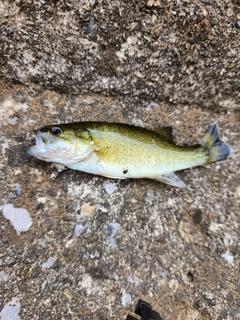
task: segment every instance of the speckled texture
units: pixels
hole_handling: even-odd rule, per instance
[[[132,313],[139,298],[145,299],[161,314],[164,320],[207,319],[227,320],[240,319],[239,280],[240,167],[239,64],[239,5],[237,1],[196,1],[186,2],[158,1],[122,2],[84,1],[52,2],[32,0],[0,3],[0,13],[4,12],[0,27],[1,68],[0,93],[0,206],[0,311],[15,301],[19,304],[21,319],[107,319],[125,320],[128,313]],[[107,179],[66,169],[39,161],[26,155],[26,150],[35,141],[30,131],[48,124],[86,120],[91,121],[115,121],[153,128],[172,125],[175,139],[179,144],[196,144],[211,124],[218,120],[222,138],[234,148],[235,155],[227,160],[205,167],[182,171],[177,174],[188,186],[182,190],[149,180],[115,180],[116,190],[110,194],[104,189]],[[11,203],[16,208],[24,208],[31,214],[32,226],[20,236],[1,212],[5,203]],[[86,230],[78,238],[74,232],[77,225],[87,226]],[[226,261],[226,254],[233,257],[233,263]]]
[[[131,95],[136,98],[146,98],[150,96],[155,99],[164,99],[172,103],[192,103],[210,108],[214,106],[235,108],[240,99],[239,86],[239,53],[240,15],[238,0],[202,1],[117,1],[86,1],[82,0],[58,1],[19,0],[15,1],[5,0],[0,6],[0,13],[2,17],[0,28],[1,66],[0,74],[8,78],[26,85],[35,84],[46,88],[68,93],[88,93],[89,91],[111,95]]]

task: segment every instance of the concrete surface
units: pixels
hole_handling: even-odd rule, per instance
[[[240,205],[240,136],[239,49],[240,21],[238,1],[141,1],[137,2],[107,1],[24,1],[5,1],[0,4],[0,120],[0,180],[0,206],[0,314],[3,320],[11,314],[14,319],[125,319],[132,312],[139,298],[145,299],[166,319],[240,319],[239,241]],[[235,152],[233,157],[206,167],[196,168],[177,173],[188,186],[182,190],[148,180],[115,180],[110,186],[110,190],[117,189],[109,194],[109,181],[105,178],[66,169],[39,161],[26,155],[26,149],[35,142],[30,131],[47,124],[87,120],[116,121],[154,128],[173,124],[175,140],[180,144],[196,144],[212,123],[218,121],[222,138],[232,146]],[[29,212],[31,223],[24,217],[18,232],[7,217],[6,210],[14,207]],[[12,209],[13,215],[22,211]]]

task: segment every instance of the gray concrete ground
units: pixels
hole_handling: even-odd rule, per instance
[[[0,180],[0,231],[0,314],[3,320],[9,319],[9,313],[17,319],[126,319],[128,313],[132,313],[139,298],[145,299],[166,319],[240,319],[239,245],[240,201],[239,145],[240,131],[239,55],[240,15],[238,1],[160,1],[156,0],[124,2],[120,1],[5,1],[0,4],[0,120]],[[175,141],[180,144],[196,144],[213,122],[218,121],[222,139],[231,145],[235,152],[234,156],[222,162],[177,173],[187,186],[182,190],[148,180],[115,180],[111,183],[108,179],[58,167],[29,157],[25,150],[35,142],[31,131],[47,124],[88,120],[121,122],[154,128],[173,124]],[[16,225],[18,215],[21,223]]]

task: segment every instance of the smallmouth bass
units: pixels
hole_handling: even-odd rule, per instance
[[[177,187],[184,187],[185,185],[174,172],[196,166],[204,166],[210,163],[225,159],[233,153],[232,148],[228,145],[220,140],[220,136],[218,126],[216,123],[211,126],[204,137],[200,141],[197,145],[190,147],[184,147],[176,145],[173,140],[171,127],[164,127],[157,130],[151,130],[140,127],[118,123],[92,122],[75,122],[77,123],[50,125],[35,131],[36,145],[32,147],[28,150],[28,154],[45,161],[62,164],[71,169],[78,170],[89,173],[117,179],[136,178],[147,178],[152,179]]]

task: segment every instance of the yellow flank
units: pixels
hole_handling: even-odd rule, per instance
[[[202,152],[199,147],[189,148],[184,148],[177,146],[171,142],[167,141],[164,137],[156,132],[147,130],[144,132],[122,132],[124,130],[119,130],[120,132],[113,132],[105,128],[105,130],[98,131],[96,130],[91,130],[91,134],[101,163],[116,164],[120,164],[123,166],[148,166],[159,167],[179,165],[193,163],[199,164],[203,163],[204,159]]]

